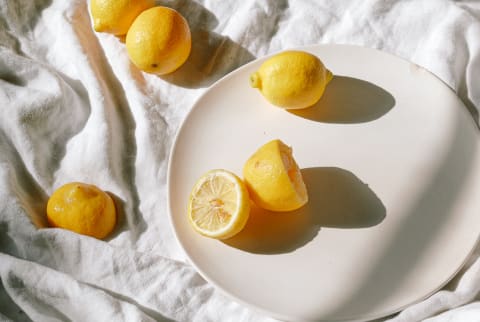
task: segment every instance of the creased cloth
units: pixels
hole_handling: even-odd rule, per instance
[[[457,93],[478,123],[480,103],[480,5],[478,1],[421,0],[411,1],[383,0],[322,0],[318,1],[252,0],[160,1],[156,3],[176,8],[186,17],[192,30],[193,43],[192,54],[183,68],[169,76],[159,77],[141,72],[130,63],[122,40],[111,35],[95,33],[91,26],[88,3],[84,1],[44,0],[0,0],[0,321],[275,321],[231,300],[204,280],[190,264],[176,242],[169,224],[166,202],[167,159],[176,131],[195,100],[216,80],[253,59],[278,51],[311,44],[351,44],[380,49],[411,61],[434,73]],[[45,210],[48,197],[60,185],[72,181],[92,183],[113,194],[121,210],[120,223],[109,239],[101,241],[64,230],[47,228]],[[421,321],[480,321],[480,250],[476,249],[462,270],[445,288],[428,298],[386,319],[394,322]]]

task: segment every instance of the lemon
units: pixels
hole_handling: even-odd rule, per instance
[[[190,195],[188,206],[188,215],[189,221],[196,231],[205,236],[218,239],[226,239],[233,236],[242,230],[248,220],[250,211],[250,202],[248,192],[245,185],[239,177],[229,171],[221,169],[216,169],[207,172],[198,179],[194,186]]]
[[[126,37],[126,43],[127,51],[131,61],[140,69],[146,72],[161,75],[171,73],[180,67],[187,59],[191,50],[191,33],[187,22],[183,16],[175,10],[167,7],[158,6],[149,9],[141,13],[135,20],[129,30]]]
[[[47,206],[47,218],[50,226],[67,229],[82,234],[94,237],[101,239],[105,237],[113,230],[116,223],[116,212],[114,203],[111,197],[105,192],[93,185],[77,182],[73,182],[64,185],[53,192],[48,201]]]
[[[252,199],[258,207],[273,211],[291,211],[299,208],[308,202],[308,194],[299,168],[292,154],[292,149],[280,140],[276,139],[269,142],[260,147],[246,162],[243,169],[243,176]]]
[[[93,21],[93,27],[95,31],[110,33],[116,35],[125,35],[135,18],[143,11],[155,5],[155,0],[91,0],[90,5],[91,14]]]
[[[254,88],[258,88],[265,98],[271,103],[277,106],[287,109],[299,109],[309,107],[319,101],[327,85],[334,75],[325,67],[319,58],[309,53],[301,51],[286,51],[273,56],[265,61],[256,72],[250,75],[250,85]]]

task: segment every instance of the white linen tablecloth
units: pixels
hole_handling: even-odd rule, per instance
[[[379,49],[407,59],[431,71],[457,92],[478,124],[480,103],[480,3],[476,1],[421,0],[413,1],[375,0],[247,0],[161,1],[157,3],[176,8],[188,19],[193,34],[193,51],[185,66],[178,73],[162,78],[141,72],[129,62],[124,45],[117,37],[93,32],[87,1],[37,0],[0,0],[0,320],[17,321],[274,321],[230,300],[203,279],[188,262],[176,242],[169,224],[166,202],[167,159],[176,131],[195,100],[215,81],[241,65],[267,54],[304,45],[329,43],[352,44]],[[93,183],[114,194],[122,211],[119,226],[109,239],[102,241],[46,226],[45,209],[47,198],[59,186],[72,180]],[[387,318],[393,321],[480,321],[480,250],[476,250],[457,277],[438,293],[398,314]]]

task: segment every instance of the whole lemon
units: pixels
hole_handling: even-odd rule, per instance
[[[156,1],[152,0],[91,0],[90,4],[90,8],[93,21],[93,27],[95,31],[110,33],[116,35],[125,35],[136,17],[143,11],[154,6]]]
[[[250,75],[250,83],[253,88],[258,88],[266,99],[274,105],[287,109],[299,109],[309,107],[319,101],[324,92],[325,88],[334,75],[327,69],[319,58],[309,53],[301,51],[286,51],[271,57],[264,62],[257,71]]]
[[[93,185],[77,182],[73,182],[64,185],[54,191],[47,203],[47,219],[51,227],[57,227],[67,229],[82,234],[94,237],[100,239],[104,238],[114,229],[116,222],[116,211],[114,203],[111,197],[104,191]]]
[[[276,139],[269,142],[260,147],[246,162],[243,169],[243,176],[252,200],[258,207],[273,211],[290,211],[298,209],[308,202],[308,194],[299,168],[293,157],[292,149],[280,140]]]
[[[191,33],[187,22],[183,16],[175,10],[167,7],[158,6],[149,9],[141,13],[135,20],[129,30],[126,37],[126,45],[128,54],[132,62],[140,69],[146,72],[161,75],[171,73],[180,67],[187,59],[191,50]]]

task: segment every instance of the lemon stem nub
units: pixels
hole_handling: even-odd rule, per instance
[[[260,77],[256,71],[255,73],[251,74],[250,79],[250,83],[251,87],[256,88],[261,88],[261,81]]]
[[[331,81],[333,77],[333,73],[329,70],[326,70],[326,82],[327,84]]]

